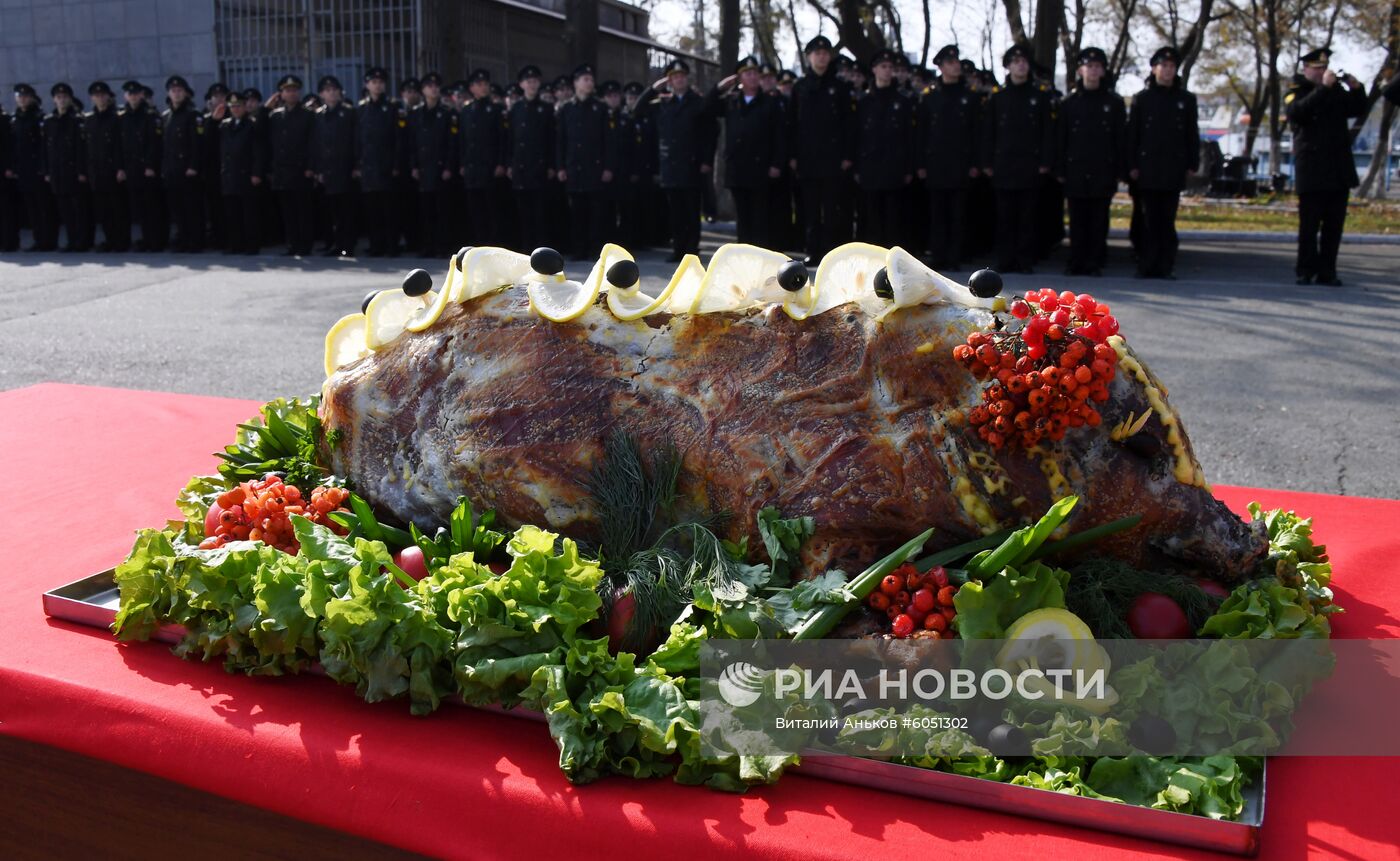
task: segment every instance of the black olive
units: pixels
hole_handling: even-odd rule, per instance
[[[366,313],[370,303],[377,294],[382,291],[374,290],[366,294],[362,302],[361,313]]]
[[[1133,453],[1145,459],[1153,459],[1161,453],[1161,443],[1158,438],[1148,433],[1139,432],[1129,437],[1124,441],[1124,445]]]
[[[1029,740],[1023,731],[1015,726],[1003,723],[991,730],[987,738],[987,748],[998,756],[1027,756],[1031,754],[1031,748]]]
[[[432,289],[432,277],[424,269],[413,269],[404,279],[402,287],[403,291],[406,295],[415,297],[425,295]]]
[[[626,289],[634,286],[639,282],[640,274],[637,264],[633,261],[624,259],[618,261],[610,266],[606,273],[606,278],[609,284],[615,287]]]
[[[969,279],[968,286],[973,295],[982,298],[990,298],[999,295],[1003,288],[1003,279],[999,273],[991,269],[980,269],[973,273]]]
[[[458,270],[461,271],[463,266],[465,257],[473,248],[472,246],[463,246],[454,256],[454,261]]]
[[[1159,716],[1147,713],[1138,716],[1133,722],[1128,731],[1128,741],[1139,749],[1153,755],[1168,755],[1175,752],[1177,736],[1171,724]]]
[[[556,275],[564,271],[564,261],[562,255],[557,250],[547,247],[540,247],[533,251],[530,258],[530,264],[533,271],[542,275]]]
[[[777,276],[779,285],[788,292],[796,292],[802,289],[809,281],[809,274],[805,265],[800,260],[791,260],[780,268]]]
[[[876,295],[881,298],[888,300],[893,300],[894,296],[886,268],[882,266],[876,273],[873,280],[873,288]]]
[[[979,714],[974,716],[969,720],[967,730],[978,742],[985,745],[992,731],[1002,724],[1000,720],[995,714]]]

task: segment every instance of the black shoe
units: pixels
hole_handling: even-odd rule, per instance
[[[382,250],[375,248],[370,248],[367,252],[367,256],[373,258],[379,258],[384,256],[384,252]]]
[[[1025,266],[1015,270],[1021,274],[1031,275],[1035,274],[1035,269],[1031,266]]]
[[[821,259],[813,256],[808,256],[801,262],[810,270],[815,270],[820,265]]]
[[[1066,266],[1062,273],[1066,276],[1075,276],[1083,274],[1080,270],[1075,267],[1070,266]]]
[[[1310,275],[1299,275],[1296,279],[1295,284],[1301,286],[1311,285],[1313,282],[1314,276]]]
[[[354,251],[343,249],[338,251],[335,255],[338,259],[351,260],[355,258]]]
[[[684,256],[678,253],[673,253],[665,259],[665,262],[670,263],[680,263]]]
[[[1339,277],[1333,275],[1331,276],[1319,276],[1316,282],[1318,285],[1334,287],[1340,287],[1345,285]]]
[[[1179,278],[1172,273],[1171,273],[1167,273],[1160,276],[1161,280],[1175,281]]]

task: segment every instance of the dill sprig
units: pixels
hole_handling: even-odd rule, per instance
[[[1065,597],[1068,609],[1083,620],[1098,638],[1121,639],[1134,637],[1127,620],[1128,609],[1143,592],[1155,592],[1169,597],[1183,609],[1195,632],[1218,607],[1219,600],[1204,591],[1189,577],[1175,573],[1145,572],[1117,560],[1091,557],[1073,567]]]

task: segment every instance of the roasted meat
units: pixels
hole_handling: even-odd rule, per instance
[[[1055,498],[1073,493],[1082,497],[1069,526],[1076,530],[1137,513],[1142,524],[1099,545],[1095,550],[1143,567],[1171,567],[1229,580],[1245,575],[1267,548],[1262,537],[1211,495],[1181,423],[1161,387],[1125,344],[1100,427],[1075,428],[1059,443],[991,450],[967,428],[967,410],[978,402],[981,386],[950,354],[969,332],[992,326],[989,312],[950,304],[921,305],[874,318],[852,303],[799,322],[775,307],[744,313],[651,316],[635,322],[620,322],[600,303],[571,324],[553,324],[531,312],[524,289],[516,288],[453,306],[425,333],[405,333],[386,348],[339,370],[324,383],[324,425],[341,433],[327,457],[374,506],[402,521],[428,526],[444,522],[459,494],[494,510],[509,524],[536,523],[584,540],[596,539],[598,522],[585,487],[611,433],[625,429],[647,447],[673,445],[682,453],[681,506],[687,514],[727,513],[728,538],[753,537],[756,512],[774,505],[786,516],[811,515],[818,528],[808,547],[812,570],[831,564],[852,570],[930,525],[937,529],[931,546],[945,546],[1039,517]]]

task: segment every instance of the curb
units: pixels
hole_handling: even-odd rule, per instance
[[[1272,243],[1295,244],[1297,240],[1297,234],[1274,231],[1222,231],[1178,230],[1178,238],[1183,241],[1217,241],[1255,243]],[[1400,245],[1400,235],[1370,234],[1351,234],[1343,233],[1342,244],[1371,245]],[[1109,233],[1111,239],[1128,239],[1128,230],[1121,228],[1112,228]]]

